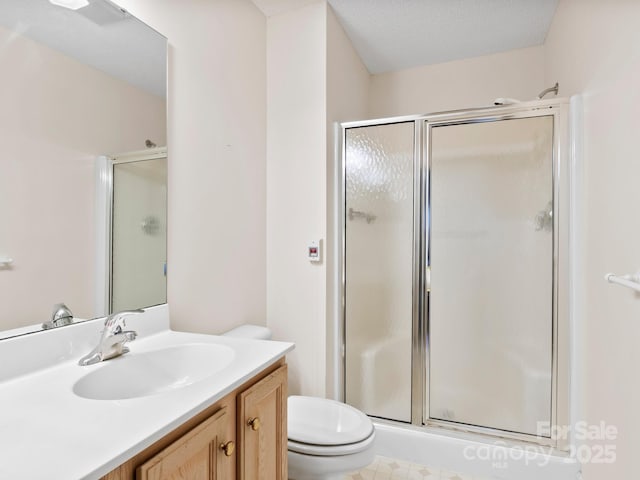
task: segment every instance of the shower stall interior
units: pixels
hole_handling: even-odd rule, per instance
[[[444,428],[534,442],[562,448],[562,439],[552,437],[552,425],[568,423],[567,287],[569,170],[567,163],[568,106],[562,99],[498,107],[342,124],[342,266],[344,400],[374,417],[419,426]]]

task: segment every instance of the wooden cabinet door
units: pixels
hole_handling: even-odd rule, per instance
[[[239,480],[287,480],[287,422],[286,413],[287,391],[287,366],[283,365],[272,373],[243,392],[238,397],[238,429],[239,451],[238,468]]]
[[[233,440],[229,438],[229,431],[235,427],[235,419],[230,416],[227,406],[223,408],[137,468],[136,475],[136,480],[227,480],[235,478],[235,455],[232,444],[227,444]],[[227,447],[225,453],[223,446]]]

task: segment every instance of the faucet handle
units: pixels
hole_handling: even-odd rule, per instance
[[[129,310],[117,312],[110,315],[105,319],[104,326],[98,345],[88,354],[79,360],[79,365],[84,366],[100,362],[123,354],[130,351],[124,344],[135,339],[138,334],[134,331],[122,331],[125,324],[125,319],[128,315],[144,313],[144,309],[137,310]]]
[[[123,329],[126,325],[125,322],[125,318],[130,315],[138,314],[146,312],[142,309],[137,309],[135,310],[127,310],[118,312],[111,314],[105,319],[104,327],[104,334],[107,335],[121,333]]]

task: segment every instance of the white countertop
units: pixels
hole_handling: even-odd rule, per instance
[[[96,323],[90,331],[87,325],[73,333],[74,326],[61,328],[64,333],[48,332],[0,341],[0,390],[0,479],[15,480],[55,480],[96,479],[106,474],[230,392],[293,349],[292,343],[254,340],[168,331],[168,313],[159,328],[146,328],[148,334],[130,343],[131,355],[174,345],[197,343],[223,344],[235,350],[235,357],[230,366],[200,382],[165,393],[124,400],[92,400],[79,397],[71,391],[74,383],[87,373],[87,367],[78,367],[77,360],[88,352],[86,336],[95,341],[101,325]],[[39,343],[61,340],[65,345],[62,355],[54,349],[56,360],[46,368],[18,369],[19,375],[12,375],[6,362],[21,362],[15,355],[38,355]],[[144,327],[131,321],[128,326],[140,332]]]

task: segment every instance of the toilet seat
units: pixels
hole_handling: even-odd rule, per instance
[[[360,442],[349,444],[332,446],[308,444],[300,442],[296,442],[291,440],[288,441],[288,450],[294,452],[306,455],[321,456],[341,456],[359,453],[368,449],[375,440],[375,436],[373,432],[366,439]]]
[[[288,401],[288,440],[289,450],[304,454],[320,456],[347,455],[363,451],[374,441],[374,428],[372,422],[365,414],[350,406],[333,400],[314,397],[300,396],[289,396]]]

